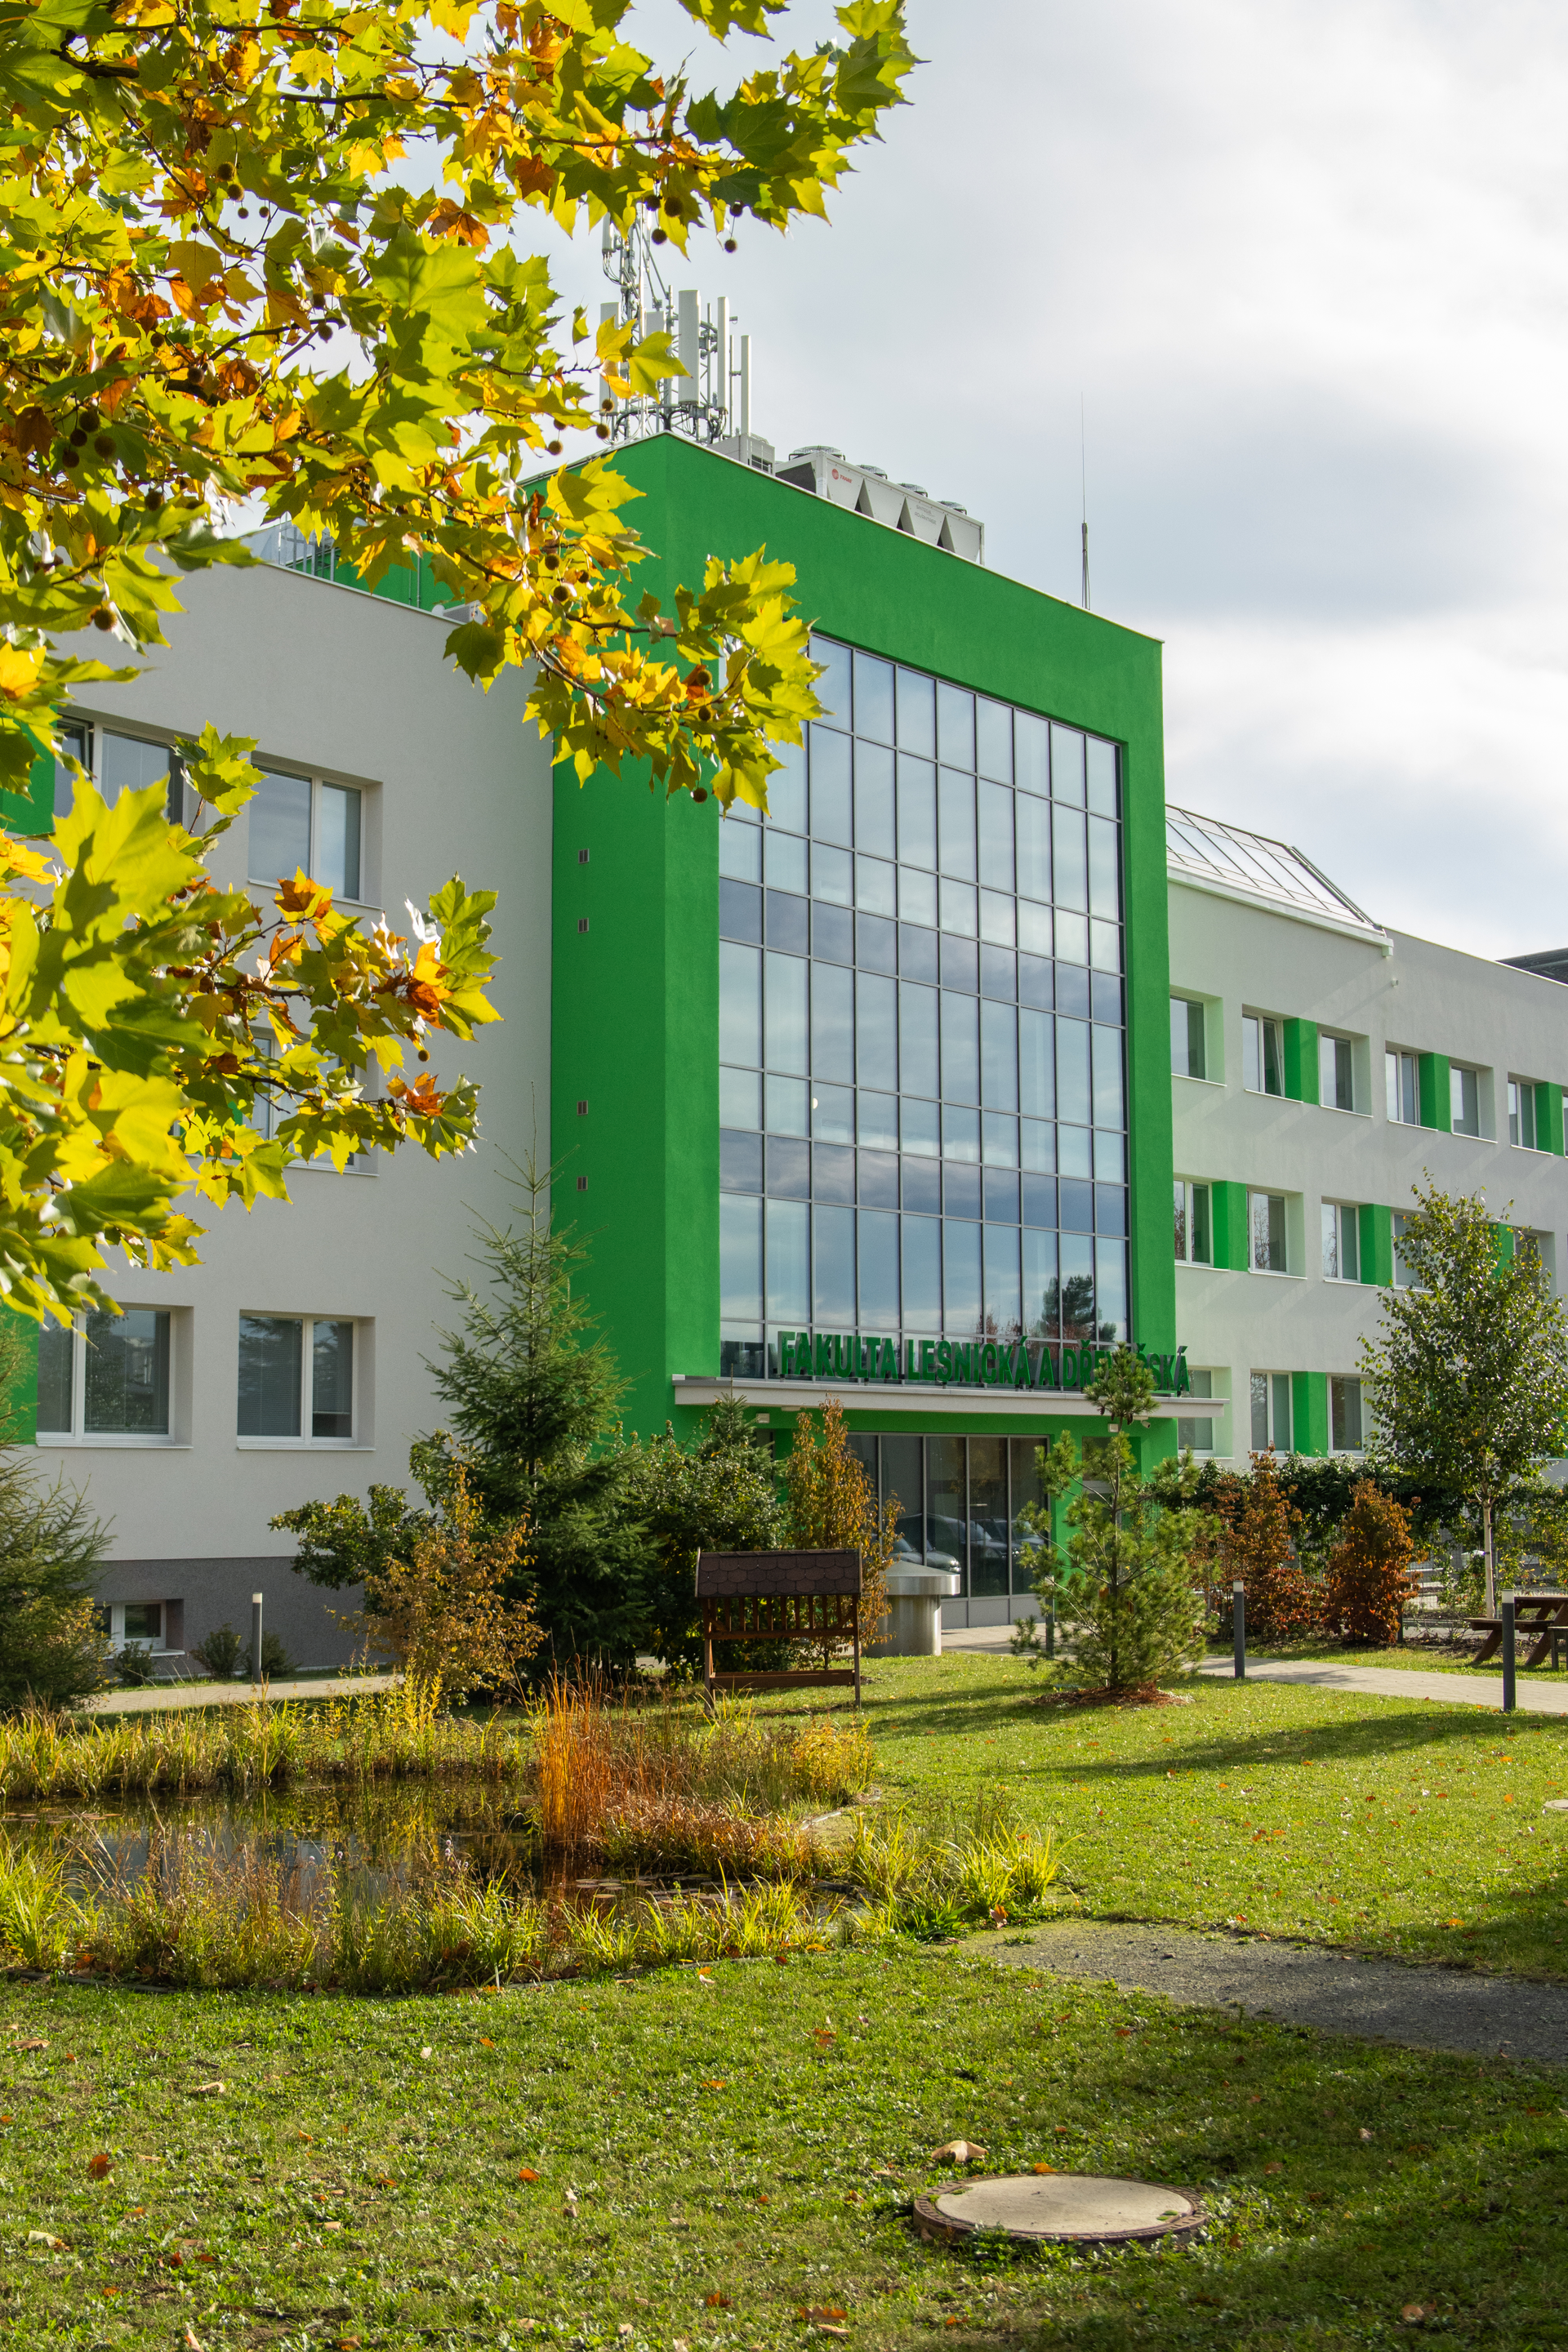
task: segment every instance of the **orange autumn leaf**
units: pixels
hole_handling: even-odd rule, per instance
[[[527,2167],[520,2168],[517,2177],[521,2182],[531,2184],[536,2183],[540,2177],[536,2171]]]
[[[484,249],[489,242],[489,231],[473,215],[464,210],[450,199],[444,199],[435,207],[428,223],[430,233],[480,250]]]
[[[111,2159],[107,2152],[100,2151],[90,2157],[88,2166],[89,2177],[99,2181],[107,2178],[111,2168]]]

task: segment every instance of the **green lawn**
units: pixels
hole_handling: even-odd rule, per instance
[[[1429,2332],[1484,2352],[1531,2352],[1561,2343],[1568,2197],[1568,2077],[1525,2067],[1376,2048],[994,1966],[960,1946],[891,1946],[474,1996],[387,2001],[9,1982],[0,1989],[0,2346],[202,2349],[560,2346],[571,2352],[771,2352],[834,2327],[868,2352],[939,2343],[1081,2352],[1175,2347],[1244,2352],[1350,2352]],[[868,1699],[886,1796],[963,1808],[999,1785],[1027,1818],[1062,1830],[1072,1885],[1089,1913],[1220,1923],[1562,1974],[1567,1852],[1541,1834],[1540,1801],[1568,1784],[1568,1723],[1500,1718],[1471,1708],[1225,1683],[1198,1685],[1189,1705],[1126,1713],[1041,1706],[1048,1685],[1014,1660],[957,1655],[872,1667]],[[983,2143],[990,2169],[1045,2165],[1137,2174],[1199,2189],[1215,2227],[1195,2249],[1101,2258],[921,2247],[906,2219],[911,2195],[947,2172],[931,2152],[954,2135]]]
[[[1045,1673],[1006,1657],[952,1652],[938,1661],[884,1662],[873,1666],[867,1687],[881,1783],[890,1793],[969,1805],[984,1787],[1000,1784],[1031,1822],[1057,1824],[1066,1839],[1067,1877],[1089,1914],[1246,1928],[1544,1976],[1568,1973],[1568,1834],[1540,1810],[1546,1797],[1568,1796],[1568,1718],[1500,1715],[1468,1706],[1315,1690],[1268,1682],[1193,1681],[1188,1703],[1157,1708],[1082,1709],[1040,1704],[1052,1686]]]
[[[1517,2352],[1559,2343],[1568,2189],[1560,2077],[1331,2041],[979,1964],[952,1948],[746,1963],[504,1995],[387,2002],[9,1987],[1,1997],[0,2345],[149,2347],[520,2346],[526,2340],[647,2352],[742,2352],[814,2341],[798,2313],[816,2311],[857,2346],[1234,2347],[1240,2352],[1384,2346],[1411,2332],[1400,2313],[1416,2305],[1449,2343]],[[1055,2166],[1137,2174],[1199,2187],[1215,2223],[1208,2242],[1182,2253],[1092,2259],[920,2247],[900,2209],[944,2171],[930,2152],[955,2133],[982,2142],[994,2168]]]

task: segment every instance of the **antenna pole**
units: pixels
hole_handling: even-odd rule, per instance
[[[1089,538],[1089,528],[1087,517],[1087,473],[1083,398],[1080,393],[1080,486],[1081,508],[1081,605],[1086,612],[1090,610],[1090,594]]]

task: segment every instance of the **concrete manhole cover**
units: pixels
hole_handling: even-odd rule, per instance
[[[1022,2240],[1063,2242],[1091,2245],[1165,2239],[1179,2242],[1202,2229],[1207,2219],[1198,2200],[1188,2190],[1122,2179],[1060,2173],[972,2179],[950,2183],[914,2200],[914,2219],[922,2237],[961,2238],[981,2231],[1001,2231]]]

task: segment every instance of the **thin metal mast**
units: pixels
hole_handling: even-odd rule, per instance
[[[1090,593],[1089,536],[1087,511],[1087,474],[1084,405],[1083,397],[1080,393],[1080,488],[1081,508],[1081,604],[1085,611],[1090,610]]]

